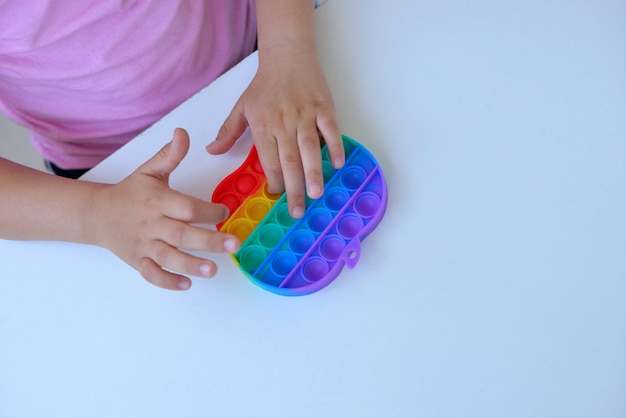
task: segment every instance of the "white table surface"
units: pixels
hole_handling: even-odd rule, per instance
[[[370,149],[382,166],[388,182],[389,204],[385,219],[364,242],[360,262],[322,291],[293,299],[267,293],[246,280],[227,256],[216,256],[220,271],[214,280],[196,279],[189,293],[166,292],[145,283],[136,272],[103,249],[65,243],[0,241],[0,417],[626,417],[626,24],[626,3],[620,0],[574,1],[383,1],[331,0],[317,11],[320,55],[334,94],[341,130]],[[251,143],[248,137],[226,156],[208,156],[203,150],[253,75],[255,55],[176,110],[88,174],[87,179],[110,182],[121,179],[168,141],[175,126],[187,127],[193,140],[190,154],[172,178],[172,187],[208,200],[216,184],[243,160]]]

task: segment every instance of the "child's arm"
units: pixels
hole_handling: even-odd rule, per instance
[[[323,136],[328,147],[332,163],[337,169],[343,165],[345,157],[331,94],[319,63],[316,49],[314,21],[314,2],[310,0],[256,0],[258,31],[259,63],[257,74],[224,123],[214,142],[206,148],[212,155],[227,152],[249,124],[271,192],[286,192],[292,217],[301,217],[304,212],[305,190],[312,199],[321,196],[324,188],[318,130]]]
[[[214,252],[235,252],[240,244],[235,237],[195,226],[191,223],[216,224],[228,215],[224,206],[211,204],[179,193],[168,187],[169,176],[187,153],[189,140],[185,130],[177,129],[171,143],[119,184],[110,185],[65,179],[30,169],[0,158],[0,237],[10,239],[57,240],[99,245],[107,248],[142,274],[145,279],[158,286],[170,289],[187,289],[192,284],[186,275],[210,277],[216,273],[215,262],[190,255],[178,248]]]

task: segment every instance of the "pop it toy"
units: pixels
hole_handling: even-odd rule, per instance
[[[297,220],[289,215],[285,193],[273,196],[267,192],[267,183],[254,145],[243,164],[220,183],[213,193],[212,202],[225,204],[230,210],[229,218],[217,225],[218,230],[230,233],[238,237],[242,243],[239,251],[232,256],[240,268],[254,283],[267,290],[282,295],[293,296],[309,294],[321,289],[335,279],[345,265],[349,268],[355,267],[360,255],[360,243],[378,224],[383,217],[387,201],[387,192],[382,170],[370,152],[353,139],[343,136],[346,161],[341,169],[335,170],[330,163],[326,147],[322,146],[322,158],[325,187],[324,193],[318,200],[307,199],[304,216]]]

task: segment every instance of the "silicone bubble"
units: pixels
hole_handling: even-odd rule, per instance
[[[340,235],[347,239],[351,239],[357,236],[362,229],[364,225],[363,220],[358,216],[353,214],[349,215],[346,215],[339,220],[337,228]]]
[[[240,255],[239,259],[241,267],[245,270],[251,271],[255,271],[262,263],[267,256],[267,252],[264,248],[254,245],[249,245],[244,249],[240,251]]]
[[[274,248],[280,242],[284,235],[283,228],[273,224],[266,224],[259,230],[258,237],[259,242],[263,247],[270,248]]]
[[[305,218],[307,227],[315,234],[321,233],[330,225],[333,220],[331,213],[330,213],[322,208],[317,208],[310,211]]]
[[[271,264],[271,268],[275,275],[280,276],[286,277],[294,268],[297,264],[298,258],[294,253],[287,251],[281,251],[272,256]]]
[[[346,247],[345,239],[335,235],[329,235],[322,240],[320,247],[320,253],[326,260],[333,261],[337,260],[341,255]]]
[[[242,173],[237,182],[234,183],[235,190],[238,194],[243,195],[247,195],[253,191],[258,185],[258,179],[256,175],[252,173]]]
[[[350,195],[345,189],[338,187],[333,187],[326,190],[323,197],[323,201],[325,206],[329,211],[333,212],[338,211],[345,207],[345,205],[349,199]]]
[[[323,258],[319,257],[311,257],[306,260],[303,264],[302,269],[302,275],[307,282],[314,283],[322,279],[328,273],[329,269],[329,265],[328,261]]]
[[[251,234],[255,227],[254,223],[249,221],[248,219],[236,219],[229,224],[225,231],[234,235],[238,237],[242,242]]]
[[[300,229],[293,232],[290,237],[289,242],[289,249],[295,253],[301,255],[306,253],[313,245],[315,241],[315,236],[309,231],[304,229]]]
[[[366,176],[366,172],[361,168],[357,166],[352,166],[344,169],[341,173],[341,184],[348,190],[356,190],[362,185],[365,180]]]
[[[378,210],[381,200],[379,196],[373,193],[366,192],[356,198],[354,206],[355,212],[360,216],[364,218],[368,218],[374,216]]]
[[[347,161],[341,169],[335,169],[330,162],[326,145],[321,148],[324,194],[318,199],[306,198],[306,209],[302,219],[294,219],[289,214],[285,194],[271,195],[267,193],[267,182],[254,145],[243,164],[220,183],[213,193],[212,202],[225,204],[230,210],[230,215],[225,221],[218,225],[218,229],[236,235],[242,242],[240,250],[233,255],[233,259],[248,278],[263,289],[280,295],[295,296],[310,294],[324,288],[338,276],[344,267],[353,268],[360,258],[362,240],[372,232],[382,219],[387,205],[387,192],[385,180],[380,166],[368,150],[352,138],[342,136]]]
[[[245,213],[246,217],[254,221],[260,221],[264,218],[271,208],[271,204],[268,200],[261,197],[258,197],[253,199],[248,200],[245,205],[246,209]]]

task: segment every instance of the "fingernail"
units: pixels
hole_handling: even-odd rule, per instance
[[[213,144],[215,143],[213,142],[205,146],[205,150],[208,152],[210,152],[211,149]]]
[[[191,286],[191,285],[190,281],[186,280],[180,280],[177,285],[180,290],[188,290]]]
[[[234,253],[238,250],[239,244],[236,239],[232,238],[227,238],[224,242],[223,246],[226,251],[230,253]]]
[[[292,216],[295,218],[300,218],[303,216],[304,212],[304,208],[301,206],[297,206],[293,208],[292,212]]]
[[[343,159],[339,158],[335,158],[333,161],[334,165],[334,168],[338,169],[342,167],[344,164],[344,163]]]
[[[208,264],[202,264],[199,269],[200,270],[200,274],[205,277],[211,277],[212,275],[212,266]]]
[[[316,198],[320,196],[322,192],[322,189],[320,185],[316,183],[309,185],[309,196],[313,198]]]

